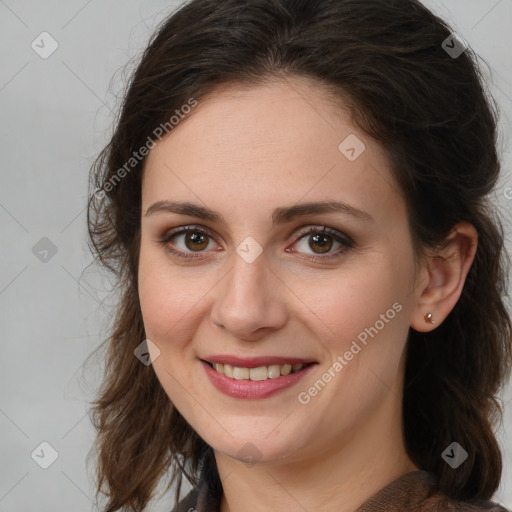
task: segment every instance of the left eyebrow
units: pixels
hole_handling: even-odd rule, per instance
[[[320,202],[311,202],[285,207],[280,207],[275,209],[272,214],[272,224],[273,226],[291,221],[296,218],[303,217],[309,215],[329,213],[341,213],[355,217],[362,220],[369,221],[374,220],[372,216],[367,212],[354,207],[345,203],[334,201],[322,201]],[[183,202],[162,200],[155,203],[148,208],[144,215],[149,216],[159,212],[175,213],[199,218],[222,224],[226,226],[227,222],[221,214],[207,207],[188,202]]]

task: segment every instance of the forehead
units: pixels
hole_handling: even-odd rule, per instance
[[[341,130],[355,130],[348,122],[349,115],[339,98],[335,98],[326,86],[301,77],[274,79],[259,85],[224,84],[216,87],[200,99],[198,106],[175,127],[168,139],[174,138],[182,144],[186,138],[197,151],[214,151],[219,156],[223,150],[230,152],[231,158],[244,157],[248,151],[252,150],[252,154],[263,156],[265,146],[269,146],[267,153],[274,158],[285,157],[299,159],[302,148],[310,153],[309,149],[296,143],[301,142],[316,142],[327,135],[328,139],[318,150],[337,150]],[[274,151],[277,146],[281,151]]]
[[[275,206],[322,198],[345,200],[360,208],[376,210],[387,203],[396,192],[386,152],[380,145],[351,123],[348,109],[321,84],[298,78],[288,78],[250,87],[230,85],[217,88],[201,99],[198,104],[149,154],[145,162],[143,185],[143,202],[179,197],[227,206],[239,203],[255,208],[271,202]]]

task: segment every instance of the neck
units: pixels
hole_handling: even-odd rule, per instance
[[[324,452],[287,462],[275,462],[261,463],[251,466],[220,453],[215,453],[218,468],[223,488],[221,503],[221,512],[246,512],[249,503],[252,512],[263,512],[279,510],[318,512],[353,512],[375,493],[404,474],[419,469],[412,462],[405,451],[400,426],[400,415],[396,415],[394,424],[384,429],[380,421],[368,421],[343,443]]]

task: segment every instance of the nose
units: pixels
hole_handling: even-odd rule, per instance
[[[212,307],[211,316],[213,323],[239,340],[256,341],[274,331],[282,328],[287,320],[288,314],[284,298],[287,289],[282,282],[266,264],[262,253],[254,262],[249,263],[237,255],[234,256],[233,266],[219,285],[218,294]]]

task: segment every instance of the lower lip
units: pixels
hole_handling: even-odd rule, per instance
[[[230,378],[218,372],[203,361],[201,361],[208,377],[215,388],[227,395],[235,398],[252,399],[260,399],[267,398],[274,395],[283,390],[291,387],[298,383],[315,365],[311,364],[297,372],[271,379],[267,379],[263,381],[241,380]]]

